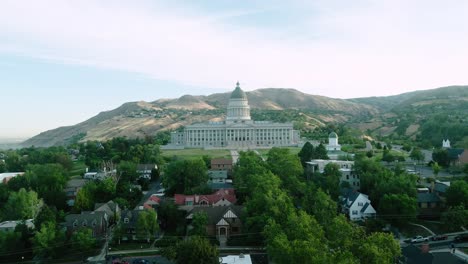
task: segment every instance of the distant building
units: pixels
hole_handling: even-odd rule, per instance
[[[10,180],[15,177],[24,175],[25,172],[8,172],[6,173],[0,173],[0,183],[7,184],[9,180]]]
[[[341,204],[342,212],[348,216],[351,221],[357,221],[375,217],[377,211],[373,207],[367,195],[358,192],[353,190],[347,190],[341,198]]]
[[[207,183],[225,183],[228,177],[227,172],[227,170],[209,170],[208,172],[209,182]]]
[[[338,136],[335,132],[331,132],[329,135],[328,140],[328,144],[325,146],[327,151],[327,156],[332,160],[337,160],[344,157],[351,156],[349,157],[354,157],[354,154],[350,154],[341,150],[341,145],[340,145],[338,140]]]
[[[450,142],[449,139],[445,139],[447,140],[443,140],[442,143],[442,148],[451,148]]]
[[[224,158],[214,158],[212,159],[211,160],[211,170],[227,170],[229,174],[232,170],[233,163],[232,159]]]
[[[222,257],[221,258],[221,264],[252,264],[252,262],[251,258],[249,254],[241,254],[239,255],[230,255]]]
[[[250,107],[248,103],[247,96],[241,89],[238,82],[235,89],[232,93],[229,100],[227,110],[227,115],[224,121],[189,125],[181,132],[173,132],[171,135],[171,144],[165,147],[168,148],[172,147],[177,148],[183,147],[188,148],[226,148],[230,149],[245,148],[263,148],[287,146],[297,146],[299,139],[299,135],[298,131],[294,130],[292,123],[275,123],[267,121],[255,121],[251,120],[250,111]]]
[[[70,214],[65,217],[65,221],[64,226],[67,230],[67,234],[70,236],[76,231],[82,228],[91,228],[93,237],[101,237],[107,232],[108,222],[105,220],[108,219],[106,212],[102,211],[96,211],[88,212],[90,211],[85,211],[80,214]]]
[[[86,179],[72,179],[68,181],[64,190],[66,194],[66,201],[69,207],[70,206],[74,206],[75,201],[78,191],[89,181]]]
[[[15,229],[17,225],[24,223],[28,228],[33,229],[35,228],[34,221],[33,219],[29,219],[24,221],[23,220],[11,221],[5,221],[0,223],[0,232],[14,232]]]
[[[360,177],[353,168],[354,164],[354,161],[329,160],[328,160],[317,159],[306,162],[306,173],[311,175],[315,172],[323,173],[326,165],[332,163],[338,165],[340,172],[341,172],[340,185],[344,182],[347,182],[349,185],[349,187],[355,190],[360,190]]]
[[[155,164],[138,164],[137,167],[137,172],[139,176],[139,178],[144,178],[150,180],[153,171],[158,169],[157,165]]]
[[[192,195],[174,194],[175,204],[179,205],[181,209],[188,210],[194,207],[205,206],[227,206],[235,204],[237,200],[234,189],[221,189],[210,195]]]

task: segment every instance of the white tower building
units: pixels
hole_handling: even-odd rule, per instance
[[[237,82],[235,90],[232,93],[229,100],[227,109],[227,113],[226,122],[227,124],[240,121],[251,121],[250,112],[250,108],[248,103],[247,96],[243,90],[239,87],[239,82]]]
[[[331,132],[329,135],[329,142],[327,146],[326,145],[327,151],[341,151],[341,145],[338,144],[338,136],[335,132]]]

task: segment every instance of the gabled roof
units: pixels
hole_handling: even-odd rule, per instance
[[[78,225],[80,225],[85,222],[89,225],[90,225],[95,219],[97,224],[102,223],[103,220],[104,222],[104,218],[106,213],[101,211],[94,211],[90,212],[86,211],[79,214],[72,214],[65,216],[65,226],[73,226],[74,222],[76,221]]]
[[[175,204],[180,205],[185,205],[186,200],[187,201],[193,201],[195,205],[199,203],[199,202],[203,200],[208,202],[209,205],[219,202],[219,201],[224,199],[228,201],[233,204],[236,203],[237,199],[236,198],[234,189],[221,189],[210,195],[190,195],[176,194],[174,195],[175,203]]]
[[[89,181],[86,179],[70,179],[66,184],[66,188],[77,188],[82,187]]]
[[[450,182],[436,182],[434,186],[434,189],[436,192],[445,193],[446,191],[450,186]]]
[[[454,160],[458,159],[460,155],[464,152],[464,149],[458,148],[451,148],[446,151],[448,151],[448,155],[449,159]]]
[[[223,165],[221,164],[228,165],[232,165],[232,159],[220,158],[213,158],[215,159],[211,159],[211,165],[216,165],[220,164]]]
[[[101,211],[105,212],[110,216],[114,216],[115,213],[117,209],[117,204],[111,200],[109,202],[105,203],[96,203],[95,206],[95,211]]]
[[[418,193],[417,196],[417,202],[419,203],[436,202],[440,202],[441,200],[436,194],[432,193]]]
[[[240,217],[240,214],[241,216],[243,210],[243,206],[229,205],[231,206],[227,206],[205,207],[195,207],[187,214],[187,218],[190,219],[189,216],[199,212],[204,212],[207,214],[208,218],[208,224],[212,225],[216,225],[223,217],[227,212],[231,210],[236,216]]]

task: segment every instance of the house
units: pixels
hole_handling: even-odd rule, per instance
[[[447,151],[449,160],[452,165],[460,165],[460,158],[461,156],[463,160],[466,157],[462,154],[466,151],[464,149],[458,148],[449,148]]]
[[[146,209],[156,209],[157,205],[158,207],[161,201],[161,198],[156,195],[157,194],[152,194],[148,199],[148,200],[143,203],[143,208]]]
[[[367,195],[358,192],[351,189],[347,189],[341,197],[341,203],[342,213],[344,213],[348,216],[351,221],[356,221],[363,220],[367,218],[375,217],[376,213],[375,209],[373,208],[369,199]]]
[[[117,171],[117,170],[113,168],[113,163],[107,164],[104,162],[104,164],[101,170],[100,171],[90,172],[89,172],[87,167],[86,170],[86,171],[83,177],[85,179],[98,180],[102,180],[108,177],[112,177],[116,175]]]
[[[306,162],[306,172],[309,176],[316,172],[323,173],[326,166],[331,163],[338,166],[341,173],[340,184],[341,185],[346,182],[350,188],[356,190],[360,190],[360,177],[353,168],[354,164],[354,161],[331,160],[316,159]]]
[[[84,227],[89,228],[92,230],[93,237],[101,237],[105,235],[107,231],[108,223],[106,220],[108,217],[105,212],[101,211],[85,211],[80,214],[71,214],[66,216],[64,226],[67,230],[67,233],[69,236],[79,229]]]
[[[29,219],[27,220],[7,221],[1,222],[0,225],[0,232],[14,232],[17,225],[24,223],[28,228],[33,229],[35,228],[34,221],[33,219]]]
[[[215,236],[219,239],[224,240],[228,238],[232,235],[239,234],[241,231],[242,224],[240,220],[240,217],[243,211],[243,206],[229,205],[231,206],[204,207],[195,207],[189,211],[186,217],[189,227],[195,213],[203,212],[207,214],[208,218],[208,222],[206,226],[206,231],[208,236]]]
[[[434,185],[433,192],[436,194],[440,197],[445,197],[446,192],[447,190],[450,186],[450,182],[444,182],[436,180],[435,184]]]
[[[466,149],[464,149],[462,153],[458,156],[458,160],[455,162],[459,165],[464,166],[466,164],[468,164],[468,150]]]
[[[233,164],[232,159],[222,158],[214,158],[216,159],[211,159],[211,170],[226,170],[228,171],[228,175],[230,175],[232,171],[232,168]]]
[[[105,212],[106,214],[106,221],[110,224],[117,222],[120,217],[120,208],[117,203],[116,203],[111,200],[106,203],[96,203],[95,206],[95,210],[93,211],[100,212]]]
[[[230,255],[222,257],[221,258],[221,263],[224,264],[252,264],[252,262],[251,258],[249,254],[242,254],[238,255]]]
[[[69,207],[70,206],[74,206],[75,201],[78,191],[89,181],[85,179],[72,179],[68,181],[64,190],[66,194],[66,201]]]
[[[208,173],[209,180],[208,183],[225,183],[228,177],[228,174],[227,170],[209,170]]]
[[[422,217],[436,217],[441,214],[440,213],[440,209],[442,208],[442,201],[440,197],[434,193],[417,193],[417,200],[419,211],[419,216]]]
[[[0,173],[0,183],[7,184],[9,180],[17,176],[21,176],[24,175],[25,172],[8,172],[6,173]]]
[[[179,205],[179,208],[185,210],[190,210],[194,207],[203,206],[227,206],[235,204],[237,200],[234,189],[221,189],[210,195],[191,195],[175,194],[174,197],[176,205]]]
[[[137,172],[139,176],[139,178],[144,178],[150,180],[151,180],[153,171],[156,171],[158,168],[159,167],[155,164],[138,164],[137,167]]]
[[[140,215],[145,210],[123,210],[121,216],[120,225],[122,229],[122,240],[126,241],[127,240],[136,240],[137,238],[137,231],[138,219]]]

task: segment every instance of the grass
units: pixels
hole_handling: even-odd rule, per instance
[[[171,158],[174,156],[181,157],[179,158],[187,159],[199,157],[206,155],[211,157],[212,158],[231,158],[229,150],[221,149],[208,150],[200,149],[182,149],[178,150],[162,150],[162,156],[166,157]]]
[[[138,242],[121,242],[120,245],[116,243],[110,245],[111,251],[131,250],[138,249],[147,249],[152,245],[145,242],[140,243]]]
[[[70,179],[73,179],[82,178],[84,173],[85,173],[86,167],[86,166],[83,161],[76,161],[78,162],[74,162],[73,166],[69,173]]]

